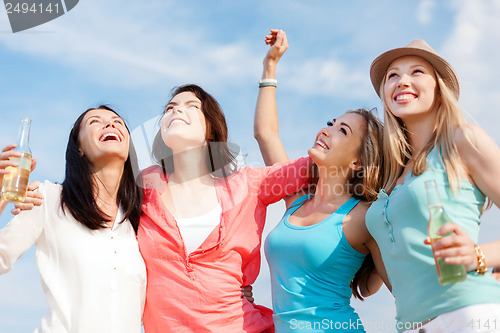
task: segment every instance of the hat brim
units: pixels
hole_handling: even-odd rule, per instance
[[[387,51],[379,56],[372,62],[370,70],[370,77],[374,88],[377,94],[380,98],[380,87],[389,65],[398,58],[405,56],[418,56],[429,62],[436,70],[440,75],[447,86],[454,94],[458,101],[459,93],[459,83],[458,78],[452,66],[445,60],[436,54],[420,48],[406,47],[402,47]]]

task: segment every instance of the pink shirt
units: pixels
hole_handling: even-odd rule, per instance
[[[216,193],[222,209],[221,224],[216,227],[198,249],[188,255],[178,228],[175,219],[162,203],[160,195],[166,180],[159,167],[153,167],[145,170],[143,179],[145,187],[143,209],[138,235],[140,250],[145,260],[147,271],[146,303],[143,317],[145,333],[186,332],[261,332],[268,330],[273,331],[272,310],[253,304],[241,298],[241,287],[254,283],[259,273],[261,260],[260,252],[261,238],[264,226],[267,206],[300,189],[307,183],[307,171],[310,158],[301,158],[294,161],[265,168],[243,168],[229,177],[216,179]]]

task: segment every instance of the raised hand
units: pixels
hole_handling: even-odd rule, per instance
[[[271,29],[270,34],[265,37],[265,43],[271,46],[267,53],[264,59],[264,64],[268,63],[276,65],[288,47],[288,43],[287,39],[286,34],[283,30],[275,29]]]

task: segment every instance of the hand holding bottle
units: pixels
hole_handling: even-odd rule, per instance
[[[43,202],[43,195],[36,191],[41,184],[38,180],[29,184],[27,190],[26,199],[22,202],[17,202],[13,204],[15,208],[10,211],[14,215],[20,214],[19,213],[24,210],[31,210],[36,206],[40,206]],[[36,165],[36,160],[35,163]],[[33,166],[34,169],[34,165]]]
[[[458,254],[454,252],[457,245],[467,245],[467,237],[472,243],[471,249],[475,248],[473,242],[464,230],[454,223],[446,213],[440,198],[439,190],[434,180],[430,180],[425,182],[429,212],[428,231],[429,238],[427,240],[432,247],[433,254],[436,266],[437,274],[440,284],[445,285],[451,284],[463,281],[467,278],[467,274],[465,267],[462,263],[450,263],[450,261],[461,260],[461,258],[455,259],[447,255],[451,252],[455,255]],[[459,250],[463,250],[466,246],[459,246]],[[458,243],[459,241],[464,243]]]
[[[8,145],[2,149],[2,153],[0,155],[0,184],[3,183],[3,179],[5,174],[9,174],[9,170],[5,168],[10,166],[14,167],[18,167],[18,163],[14,161],[10,160],[10,158],[15,157],[20,157],[22,153],[12,150],[18,146],[15,144],[10,144]]]
[[[444,258],[445,263],[451,265],[464,265],[467,271],[471,271],[476,269],[478,263],[473,241],[465,231],[458,225],[454,223],[447,223],[438,230],[436,234],[443,236],[432,245],[435,257]],[[426,240],[425,244],[430,244],[429,240]]]
[[[10,170],[6,167],[17,167],[19,163],[9,159],[13,157],[18,159],[22,153],[14,150],[17,146],[16,144],[10,144],[3,148],[0,154],[0,184],[4,183],[3,182],[4,175],[9,174]],[[39,192],[34,192],[39,186],[40,182],[33,182],[28,187],[27,196],[24,202],[20,203],[15,203],[15,208],[10,212],[15,215],[18,214],[23,210],[29,210],[36,206],[41,205],[43,196]],[[31,172],[36,168],[37,158],[31,160]]]
[[[1,198],[6,201],[12,201],[23,202],[25,198],[28,184],[30,171],[32,163],[32,157],[29,145],[29,138],[31,122],[31,119],[27,118],[23,118],[20,124],[18,136],[17,145],[9,149],[17,151],[21,155],[17,155],[8,157],[9,160],[16,163],[17,166],[7,165],[4,170],[9,172],[4,172],[1,193]]]

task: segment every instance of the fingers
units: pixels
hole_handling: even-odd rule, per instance
[[[492,275],[499,283],[500,281],[500,272],[494,272],[496,273],[492,273]]]
[[[36,181],[29,184],[26,196],[24,202],[19,202],[14,204],[15,209],[10,212],[15,215],[19,214],[22,210],[32,210],[36,206],[40,206],[43,202],[43,196],[40,192],[35,192],[39,187],[41,183]]]
[[[41,184],[39,181],[35,181],[29,184],[27,189],[29,190],[27,191],[34,191],[38,189]]]
[[[28,190],[27,193],[26,197],[23,203],[17,203],[16,202],[15,207],[19,207],[16,205],[21,204],[32,204],[35,206],[40,206],[43,202],[43,196],[41,193],[33,191]],[[34,207],[29,208],[30,209]]]
[[[470,246],[473,248],[474,244],[472,240],[469,236],[461,227],[454,223],[448,223],[441,227],[436,234],[444,236],[434,242],[433,247],[434,251],[438,251],[442,249],[453,247]]]
[[[19,165],[17,162],[10,160],[10,158],[15,157],[20,157],[21,153],[16,151],[10,150],[6,150],[8,151],[3,151],[0,155],[0,174],[6,174],[10,172],[5,170],[5,168],[9,166],[15,167]]]
[[[16,215],[20,213],[21,211],[21,209],[15,208],[17,209],[12,209],[11,212],[11,214]]]
[[[248,286],[241,287],[242,292],[243,291],[252,292],[253,288],[252,285],[248,285]]]
[[[458,235],[467,235],[467,234],[460,226],[455,223],[447,223],[437,231],[437,235],[444,235],[450,233],[454,233]]]
[[[253,289],[251,285],[243,287],[241,287],[242,294],[242,298],[244,298],[250,302],[250,303],[254,303],[254,300],[252,290]]]
[[[452,265],[465,265],[468,270],[473,270],[477,265],[477,256],[474,249],[474,242],[462,228],[454,223],[448,223],[441,228],[437,233],[444,236],[436,241],[432,246],[434,252],[434,256],[444,258],[445,263]],[[430,244],[430,240],[427,240],[423,243]]]
[[[283,30],[280,30],[279,34],[278,32],[278,38],[281,39],[281,47],[287,49],[288,47],[288,43],[286,34]]]
[[[35,168],[37,163],[37,159],[35,158],[33,158],[31,162],[31,173]]]
[[[276,65],[279,61],[282,56],[288,48],[288,42],[286,37],[286,33],[282,30],[276,29],[271,29],[271,33],[266,36],[266,44],[271,46],[270,47],[264,59],[264,66]]]
[[[35,207],[34,203],[30,202],[26,202],[26,199],[25,202],[19,203],[15,203],[14,205],[15,209],[14,209],[10,212],[15,215],[16,215],[22,211],[25,210],[31,210]]]
[[[6,146],[2,149],[2,153],[13,149],[18,146],[16,145],[18,144],[10,144]]]

